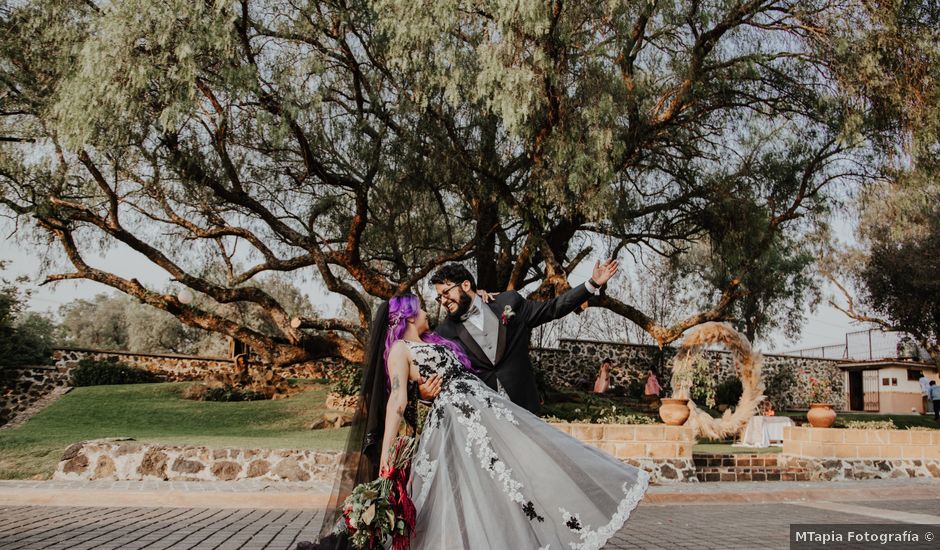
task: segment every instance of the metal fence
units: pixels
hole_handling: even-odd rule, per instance
[[[846,333],[844,343],[792,350],[783,352],[784,355],[793,355],[803,357],[841,359],[864,361],[869,361],[899,358],[902,354],[899,344],[906,333],[901,332],[883,331],[877,328]],[[917,350],[913,352],[916,358],[923,360],[927,357],[926,351],[917,346]]]

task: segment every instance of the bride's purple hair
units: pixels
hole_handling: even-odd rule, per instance
[[[420,310],[420,302],[415,294],[405,294],[389,299],[388,328],[385,345],[384,360],[387,384],[391,384],[388,374],[388,358],[390,350],[394,343],[401,338],[407,327],[407,320],[415,318]],[[459,345],[433,332],[428,331],[420,335],[423,342],[442,345],[453,351],[466,370],[477,373],[472,367],[468,357]]]

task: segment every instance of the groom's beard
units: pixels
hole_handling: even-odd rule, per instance
[[[453,321],[458,323],[461,322],[461,318],[470,308],[473,302],[473,297],[461,289],[459,298],[458,299],[458,308],[452,313],[448,313],[448,318]]]

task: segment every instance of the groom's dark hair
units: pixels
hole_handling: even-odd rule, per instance
[[[461,283],[466,280],[470,282],[471,287],[471,291],[476,291],[476,284],[474,278],[469,271],[462,264],[453,263],[441,267],[434,272],[431,277],[429,283],[431,285],[438,284],[442,284],[448,281],[452,283]]]

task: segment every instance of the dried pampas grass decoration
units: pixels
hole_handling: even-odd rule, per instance
[[[688,399],[690,415],[685,425],[692,427],[697,437],[713,439],[723,439],[738,433],[751,417],[757,412],[760,402],[765,399],[763,381],[761,376],[762,356],[758,353],[753,351],[747,339],[726,323],[711,322],[702,325],[696,330],[685,337],[676,356],[671,365],[673,373],[672,380],[673,398]],[[721,418],[715,418],[706,412],[698,408],[690,396],[692,373],[695,363],[703,348],[712,345],[720,345],[731,353],[736,371],[742,383],[743,392],[738,404],[733,410],[727,409]]]

